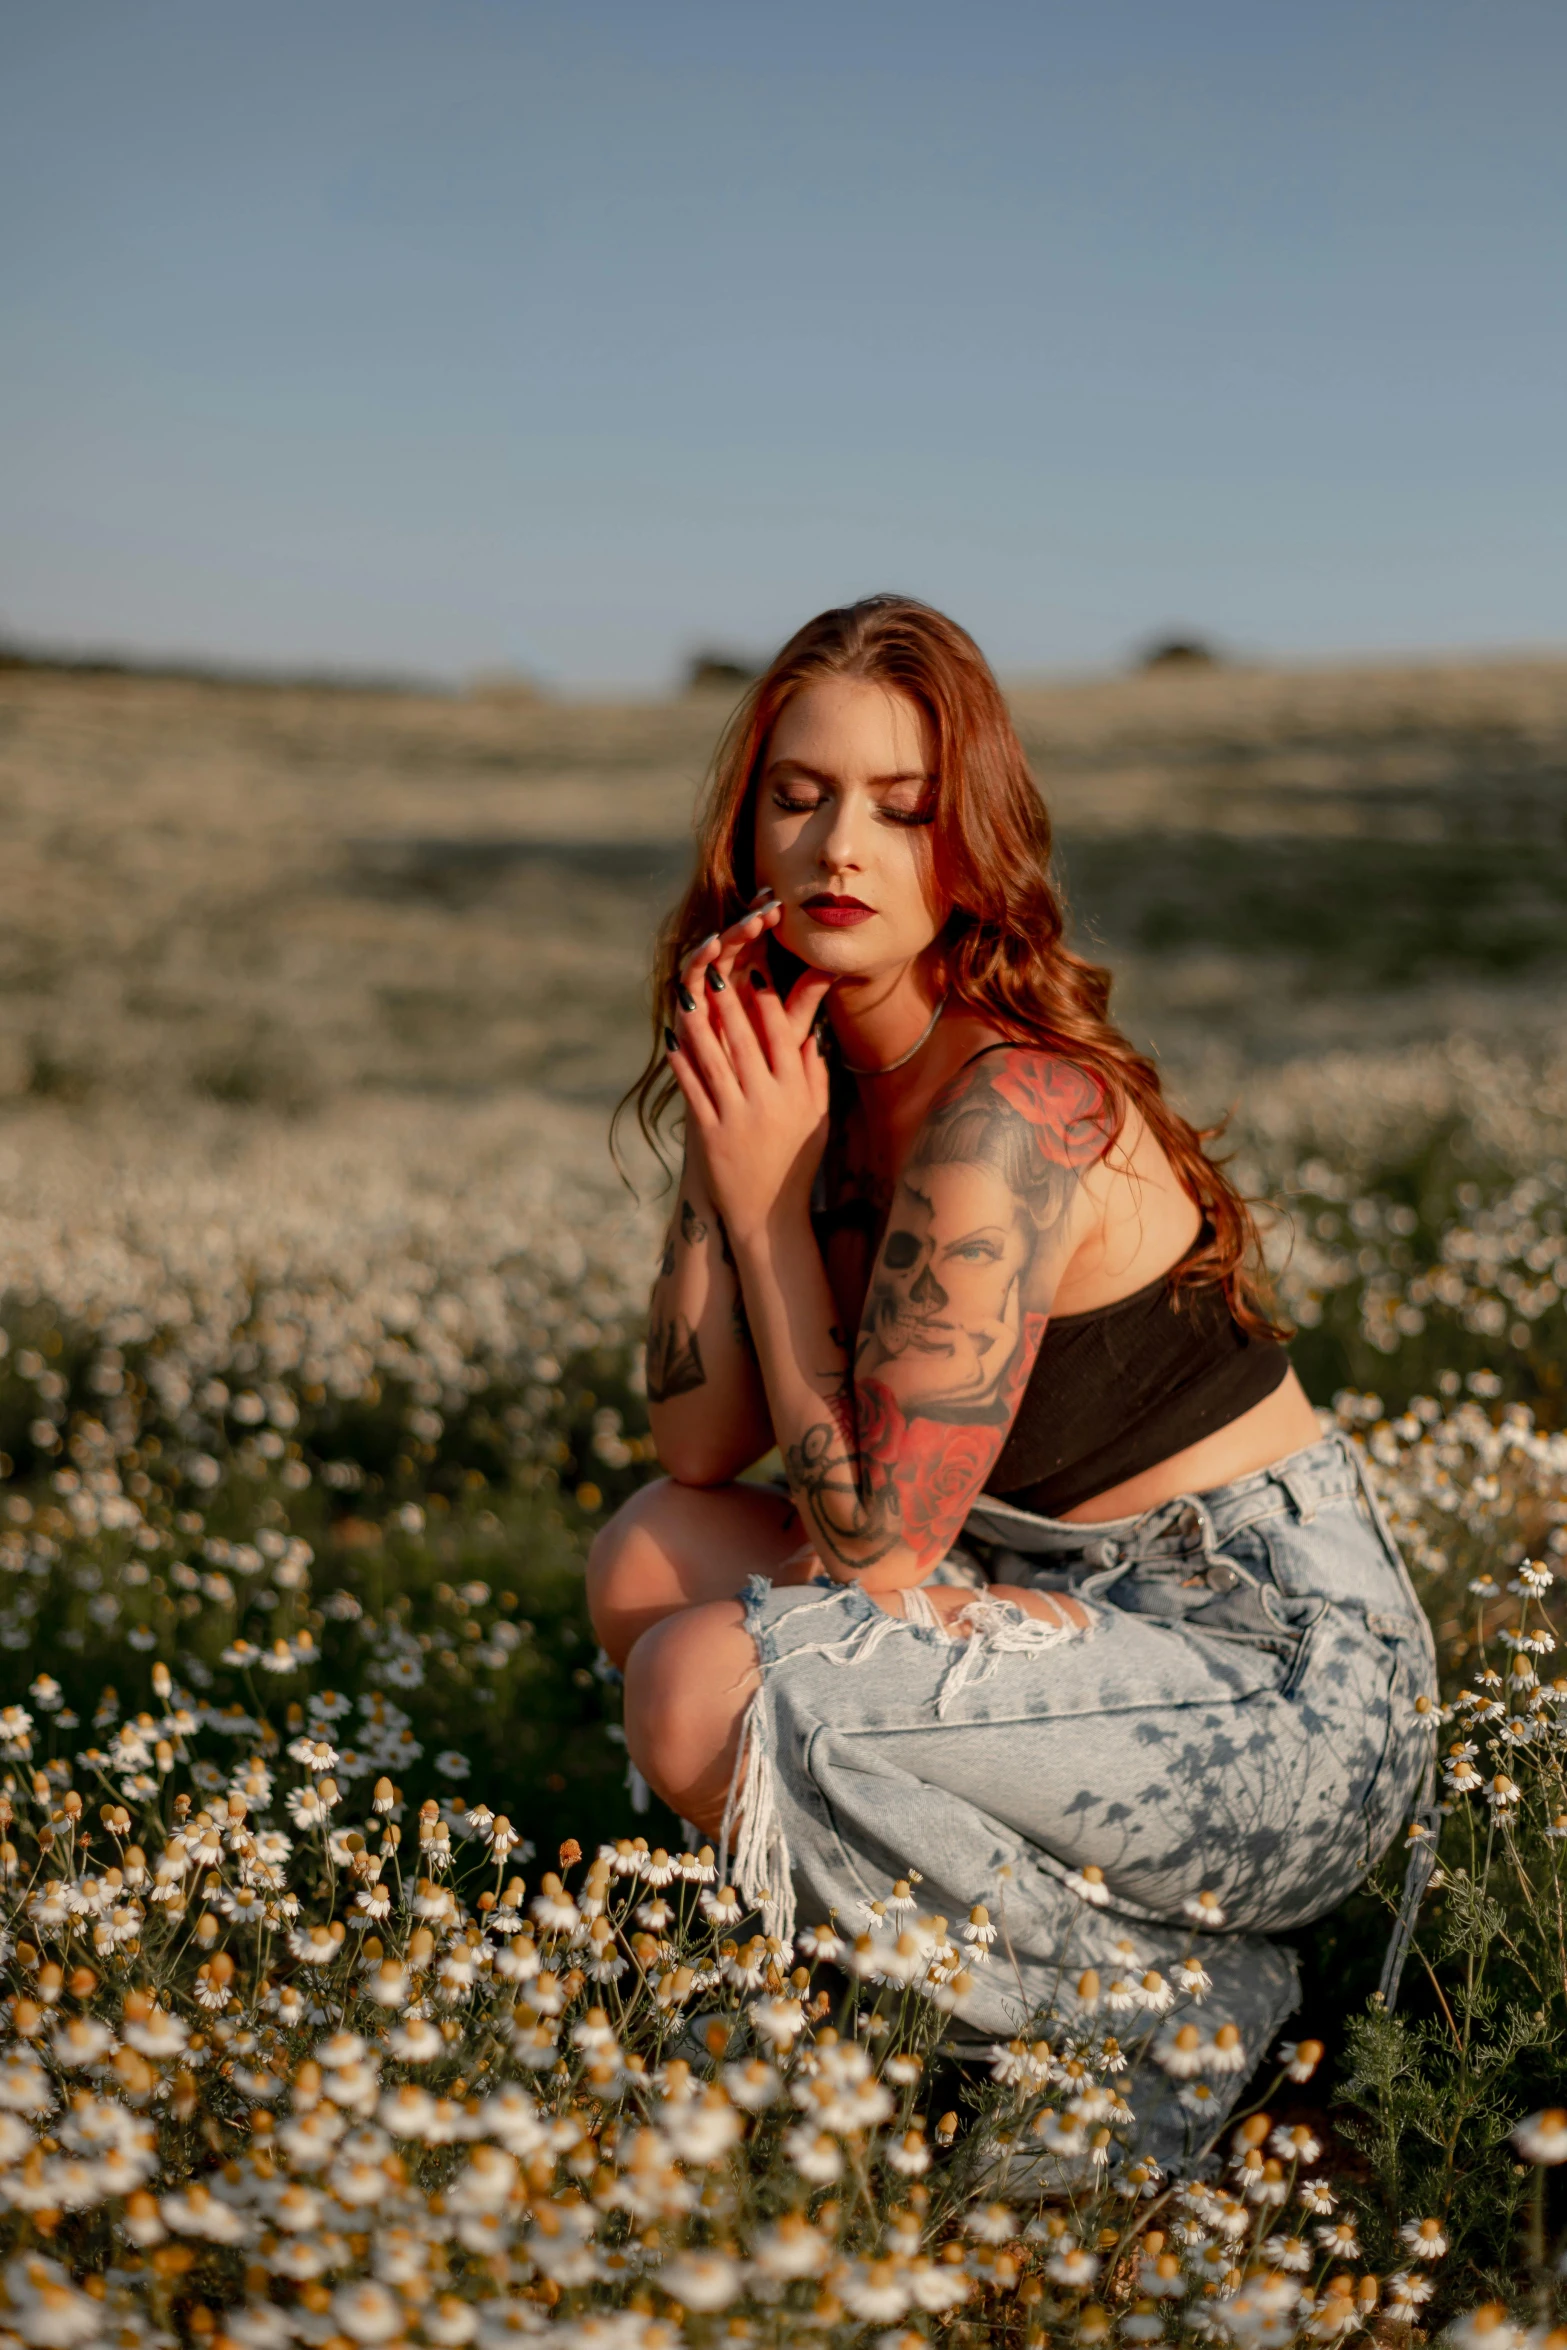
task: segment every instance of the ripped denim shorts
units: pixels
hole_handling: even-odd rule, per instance
[[[1107,1524],[1049,1520],[983,1497],[939,1578],[1071,1594],[1088,1624],[1047,1623],[978,1591],[968,1638],[947,1632],[928,1608],[895,1617],[859,1588],[824,1581],[783,1589],[755,1576],[743,1598],[762,1673],[744,1728],[737,1876],[753,1899],[766,1886],[775,1931],[835,1916],[852,1935],[892,1880],[918,1869],[920,1907],[958,1920],[979,1900],[1004,1921],[1010,1963],[985,1970],[963,2020],[980,2037],[1008,2036],[1055,1999],[1065,1969],[1166,1970],[1197,1943],[1213,1984],[1207,2020],[1236,2022],[1254,2064],[1299,1997],[1294,1958],[1270,1937],[1317,1918],[1343,1900],[1387,1849],[1419,1794],[1433,1745],[1436,1662],[1428,1623],[1351,1443],[1336,1433],[1260,1472]],[[1147,2117],[1138,2143],[1167,2160],[1183,2127],[1175,2110]],[[1067,1881],[1091,1863],[1102,1872],[1108,1905],[1084,1903]],[[1215,1897],[1219,1928],[1193,1921],[1189,1906],[1200,1892]]]

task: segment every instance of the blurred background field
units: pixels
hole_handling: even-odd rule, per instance
[[[119,1199],[150,1185],[142,1223],[182,1235],[202,1199],[235,1262],[289,1225],[292,1246],[347,1246],[372,1181],[396,1222],[423,1200],[445,1218],[439,1247],[504,1258],[513,1230],[614,1229],[631,1315],[656,1210],[643,1168],[641,1210],[612,1175],[606,1115],[645,1051],[648,941],[686,866],[692,805],[734,688],[650,702],[559,701],[501,682],[462,693],[92,674],[19,666],[0,672],[0,806],[11,884],[0,962],[0,1168],[22,1231],[53,1217],[76,1249]],[[1118,1012],[1195,1115],[1226,1118],[1249,1179],[1280,1208],[1271,1243],[1305,1327],[1297,1348],[1318,1401],[1411,1338],[1375,1302],[1412,1263],[1413,1235],[1380,1234],[1396,1259],[1373,1276],[1372,1247],[1313,1187],[1377,1193],[1435,1244],[1461,1182],[1551,1163],[1560,1133],[1561,978],[1567,962],[1567,661],[1270,671],[1194,666],[1014,689],[1019,724],[1054,814],[1077,940],[1115,968]],[[1556,1372],[1537,1342],[1542,1307],[1504,1364],[1511,1385],[1548,1403]],[[456,1203],[483,1194],[484,1214],[459,1240]]]
[[[691,807],[727,706],[722,692],[645,702],[555,700],[501,684],[465,693],[314,688],[0,669],[0,821],[7,842],[7,920],[0,944],[0,1098],[107,1114],[114,1105],[225,1103],[305,1117],[365,1096],[487,1103],[523,1088],[560,1104],[602,1110],[635,1074],[645,1046],[647,942],[687,865]],[[1567,960],[1567,660],[1281,671],[1194,667],[1015,689],[1013,707],[1052,810],[1079,939],[1115,966],[1120,1016],[1205,1106],[1228,1099],[1241,1072],[1336,1050],[1401,1051],[1465,1033],[1507,1050],[1536,1045],[1551,1030]]]

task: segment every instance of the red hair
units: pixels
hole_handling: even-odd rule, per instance
[[[862,678],[902,692],[922,711],[932,734],[937,791],[932,849],[951,911],[939,941],[949,999],[992,1023],[1006,1038],[1057,1053],[1091,1075],[1104,1091],[1108,1130],[1118,1136],[1134,1104],[1209,1227],[1202,1244],[1178,1269],[1176,1288],[1222,1283],[1237,1321],[1258,1339],[1286,1335],[1272,1316],[1259,1239],[1248,1205],[1204,1147],[1221,1128],[1197,1129],[1167,1103],[1157,1068],[1108,1019],[1111,975],[1065,945],[1065,905],[1050,876],[1052,828],[997,682],[973,639],[945,615],[911,598],[884,593],[824,612],[801,628],[748,690],[720,739],[697,827],[696,869],[683,898],[659,929],[653,976],[653,1054],[615,1116],[634,1106],[642,1132],[659,1149],[661,1124],[677,1094],[661,1042],[681,962],[699,941],[736,920],[755,892],[752,813],[757,782],[775,723],[790,697],[809,683],[832,677]]]

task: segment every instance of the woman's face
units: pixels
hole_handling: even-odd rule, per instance
[[[844,678],[818,681],[797,691],[775,723],[763,764],[754,812],[756,882],[773,888],[785,910],[777,933],[783,945],[813,967],[849,977],[868,976],[907,964],[933,943],[946,917],[934,881],[930,829],[936,791],[930,730],[923,714],[909,698],[876,682]]]

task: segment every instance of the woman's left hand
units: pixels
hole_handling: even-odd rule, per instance
[[[763,1230],[779,1206],[808,1210],[811,1187],[827,1137],[828,1067],[812,1030],[833,980],[822,972],[804,972],[784,1003],[774,990],[761,944],[782,911],[774,903],[757,907],[729,929],[694,952],[684,968],[669,1063],[701,1141],[715,1202],[733,1241]]]

